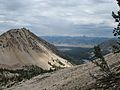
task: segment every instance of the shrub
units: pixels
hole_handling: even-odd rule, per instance
[[[21,69],[12,70],[8,69],[1,68],[0,71],[0,87],[8,85],[6,86],[9,87],[10,87],[16,83],[20,82],[24,80],[30,79],[35,76],[45,73],[50,72],[54,71],[53,70],[49,71],[50,70],[43,70],[43,69],[39,67],[34,65],[29,65],[31,66],[23,66],[23,68]],[[11,75],[13,76],[10,76]]]

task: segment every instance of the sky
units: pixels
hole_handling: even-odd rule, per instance
[[[27,28],[36,34],[40,36],[46,36],[44,35],[51,36],[81,36],[108,37],[113,36],[112,31],[113,29],[116,25],[113,18],[112,19],[111,12],[113,11],[117,11],[118,9],[117,5],[115,1],[116,0],[0,0],[0,33],[2,33],[10,29],[26,27]]]

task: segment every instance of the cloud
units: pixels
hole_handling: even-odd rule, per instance
[[[111,11],[113,11],[117,9],[117,6],[115,1],[111,0],[0,0],[0,30],[4,31],[9,29],[14,28],[26,27],[30,29],[34,32],[40,35],[86,35],[90,36],[103,35],[103,33],[106,33],[105,36],[110,36],[112,32],[108,33],[115,25],[114,26],[114,21],[111,16]]]
[[[93,3],[97,4],[101,3],[99,4],[103,3],[101,4],[106,3],[110,3],[112,1],[110,0],[92,0],[93,2]]]

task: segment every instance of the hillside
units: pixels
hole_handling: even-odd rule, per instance
[[[32,90],[95,90],[94,87],[95,81],[90,75],[90,73],[97,75],[98,73],[98,67],[97,67],[93,64],[91,62],[81,65],[68,68],[64,69],[51,73],[49,73],[37,76],[37,77],[32,78],[32,79],[25,82],[22,82],[18,85],[16,85],[10,88],[6,89],[7,90],[29,90],[27,89]],[[120,62],[120,53],[116,54],[112,54],[112,53],[106,56],[105,57],[111,68],[118,68],[116,69],[120,68],[119,64]],[[113,87],[115,86],[111,87],[107,87],[109,88],[104,90],[120,90],[116,88]],[[98,90],[102,90],[104,89],[100,89]],[[120,70],[116,71],[119,72]]]
[[[105,51],[102,53],[107,54],[112,52],[112,50],[113,46],[116,45],[116,44],[118,40],[117,38],[112,38],[114,39],[110,39],[106,41],[101,43],[102,44],[99,44],[102,50],[103,51]]]
[[[42,68],[43,69],[48,69],[58,67],[70,67],[71,65],[68,61],[64,59],[59,56],[60,54],[56,48],[55,47],[44,40],[38,37],[34,34],[25,28],[20,28],[22,29],[12,29],[6,32],[0,36],[0,67],[9,68],[17,68],[26,65],[36,65]]]

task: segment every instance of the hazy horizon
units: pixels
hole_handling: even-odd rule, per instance
[[[74,35],[41,35],[36,33],[35,34],[37,34],[37,36],[39,36],[39,37],[93,37],[93,38],[118,38],[114,36],[86,36],[86,35],[78,35],[78,36],[74,36]],[[5,30],[5,31],[0,31],[0,35],[2,35],[3,33],[6,33],[7,31],[9,31],[9,30]],[[34,33],[34,31],[31,30],[30,31],[32,31]],[[14,29],[17,29],[17,28],[14,28]],[[11,30],[11,29],[10,30]]]

